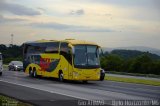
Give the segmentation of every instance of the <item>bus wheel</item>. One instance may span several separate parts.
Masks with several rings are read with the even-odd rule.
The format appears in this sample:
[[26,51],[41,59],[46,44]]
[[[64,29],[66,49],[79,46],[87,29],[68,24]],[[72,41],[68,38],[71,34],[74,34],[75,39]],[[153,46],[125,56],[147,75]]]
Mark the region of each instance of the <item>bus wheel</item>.
[[33,77],[33,74],[32,70],[29,70],[29,76],[32,77]]
[[88,83],[88,81],[86,80],[81,81],[84,83]]
[[36,78],[37,76],[37,72],[35,71],[37,70],[33,71],[33,77]]
[[63,76],[63,72],[60,72],[59,75],[59,81],[62,82],[64,81]]

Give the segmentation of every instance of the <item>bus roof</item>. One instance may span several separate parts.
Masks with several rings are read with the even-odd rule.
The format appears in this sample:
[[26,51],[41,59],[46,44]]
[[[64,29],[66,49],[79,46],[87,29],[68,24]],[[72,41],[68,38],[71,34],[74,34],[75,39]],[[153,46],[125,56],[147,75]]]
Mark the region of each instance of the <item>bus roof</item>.
[[[73,45],[81,44],[94,45],[98,45],[96,43],[88,41],[82,40],[69,39],[65,39],[67,40],[64,40],[65,43],[65,41]],[[62,42],[63,42],[63,41],[62,41]]]
[[37,43],[50,42],[67,42],[73,45],[83,44],[90,45],[98,45],[96,43],[88,41],[82,40],[69,39],[61,40],[47,40],[44,39],[35,41],[27,42],[24,44]]
[[27,44],[33,43],[37,43],[50,42],[55,42],[57,40],[49,40],[41,39],[43,40],[32,41],[24,42]]

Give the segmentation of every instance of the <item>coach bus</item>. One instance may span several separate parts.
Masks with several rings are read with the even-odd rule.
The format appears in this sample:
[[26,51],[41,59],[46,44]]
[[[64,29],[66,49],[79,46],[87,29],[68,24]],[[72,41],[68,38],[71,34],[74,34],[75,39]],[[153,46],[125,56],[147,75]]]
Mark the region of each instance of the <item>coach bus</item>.
[[3,63],[2,54],[0,52],[0,77],[2,75],[3,67]]
[[52,77],[57,78],[61,81],[68,80],[77,80],[85,82],[90,81],[96,81],[100,80],[102,81],[104,79],[105,75],[104,71],[101,69],[100,65],[99,56],[99,52],[100,46],[94,43],[79,40],[69,39],[59,41],[57,40],[42,40],[30,42],[27,42],[23,44],[23,63],[24,71],[32,77],[42,76],[43,77]]

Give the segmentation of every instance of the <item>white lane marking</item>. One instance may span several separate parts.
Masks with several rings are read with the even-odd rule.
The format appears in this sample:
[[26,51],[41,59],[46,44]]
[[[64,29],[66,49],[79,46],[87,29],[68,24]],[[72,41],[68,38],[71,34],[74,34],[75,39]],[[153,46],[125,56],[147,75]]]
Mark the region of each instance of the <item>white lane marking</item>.
[[89,99],[76,96],[71,95],[58,92],[54,91],[50,91],[42,89],[29,86],[21,84],[11,82],[2,80],[0,80],[1,82],[5,82],[11,84],[13,84],[21,86],[30,88],[43,91],[50,92],[48,93],[53,93],[57,94],[71,97],[84,100],[89,100]]

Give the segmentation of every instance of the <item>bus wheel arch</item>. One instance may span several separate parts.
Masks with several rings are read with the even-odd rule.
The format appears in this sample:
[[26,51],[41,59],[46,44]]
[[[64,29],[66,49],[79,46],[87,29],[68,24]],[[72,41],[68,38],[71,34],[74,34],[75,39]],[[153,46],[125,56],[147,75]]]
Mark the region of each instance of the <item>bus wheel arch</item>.
[[63,71],[61,70],[59,70],[58,77],[59,81],[62,82],[64,81]]

